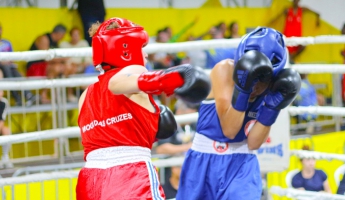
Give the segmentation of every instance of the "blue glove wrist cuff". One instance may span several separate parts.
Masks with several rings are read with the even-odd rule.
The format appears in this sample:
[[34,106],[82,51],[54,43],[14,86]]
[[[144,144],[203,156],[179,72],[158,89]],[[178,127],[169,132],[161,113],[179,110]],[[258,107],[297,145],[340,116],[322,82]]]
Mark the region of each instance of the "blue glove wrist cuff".
[[271,126],[276,120],[280,112],[280,110],[278,110],[266,107],[267,106],[263,105],[259,108],[257,119],[258,123],[259,122],[265,126]]
[[248,103],[250,96],[250,92],[248,93],[241,91],[241,89],[236,86],[234,88],[232,99],[232,107],[238,111],[243,112],[247,110],[248,106],[249,103]]

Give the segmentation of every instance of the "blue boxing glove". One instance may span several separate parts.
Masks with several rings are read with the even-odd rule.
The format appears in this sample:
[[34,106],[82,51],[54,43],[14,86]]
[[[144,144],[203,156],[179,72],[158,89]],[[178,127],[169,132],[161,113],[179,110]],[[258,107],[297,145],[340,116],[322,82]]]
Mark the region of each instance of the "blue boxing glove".
[[257,81],[266,82],[270,82],[273,75],[273,69],[272,65],[270,61],[264,54],[256,50],[252,50],[245,53],[238,61],[235,66],[233,74],[233,79],[235,83],[232,99],[232,107],[238,111],[243,112],[247,110],[248,106],[248,102],[250,97],[250,93],[252,92],[252,88]]
[[297,71],[290,68],[286,68],[279,72],[275,78],[274,77],[273,83],[267,94],[264,98],[264,104],[260,107],[258,112],[257,121],[266,126],[271,126],[276,120],[279,114],[280,110],[286,107],[293,102],[299,92],[301,85],[301,78]]

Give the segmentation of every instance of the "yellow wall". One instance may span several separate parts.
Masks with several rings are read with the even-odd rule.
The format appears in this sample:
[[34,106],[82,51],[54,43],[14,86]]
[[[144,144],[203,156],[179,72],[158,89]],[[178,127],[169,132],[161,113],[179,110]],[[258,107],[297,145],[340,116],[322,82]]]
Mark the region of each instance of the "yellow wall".
[[[336,132],[318,135],[312,136],[311,138],[292,140],[290,142],[290,149],[301,149],[303,145],[308,145],[316,151],[330,153],[344,154],[345,142],[345,131],[340,132]],[[286,188],[285,180],[285,176],[288,171],[295,169],[301,169],[301,164],[299,158],[295,156],[290,156],[290,164],[289,169],[279,173],[277,172],[268,174],[268,187],[273,185],[277,185]],[[329,161],[325,160],[317,160],[316,165],[316,169],[322,169],[328,176],[328,180],[333,193],[336,193],[337,188],[334,179],[333,175],[336,169],[344,163],[340,161],[336,160]],[[279,197],[275,195],[273,199],[278,199],[285,200],[289,198],[283,197]]]
[[[203,8],[201,9],[108,9],[106,18],[115,17],[120,17],[127,18],[145,27],[145,28],[151,36],[155,35],[158,30],[168,25],[176,32],[196,18],[198,18],[198,23],[191,29],[189,33],[197,35],[204,33],[212,26],[222,21],[228,24],[234,20],[238,21],[241,26],[241,33],[244,34],[246,27],[254,27],[262,24],[266,21],[263,16],[267,15],[267,9],[248,9],[242,8],[238,9],[222,8]],[[2,18],[0,19],[3,26],[3,37],[9,39],[13,44],[15,51],[21,51],[28,50],[33,41],[38,35],[51,31],[56,23],[61,23],[70,28],[75,25],[82,28],[79,17],[76,11],[69,11],[65,9],[47,9],[25,8],[0,8]],[[248,16],[249,13],[258,17],[253,18]]]
[[[12,200],[10,199],[19,200],[27,200],[32,199],[36,200],[40,199],[55,200],[69,200],[76,199],[76,195],[75,190],[77,183],[77,177],[72,179],[61,179],[57,181],[54,180],[41,182],[37,182],[26,184],[18,184],[14,186],[14,193],[15,197],[12,198],[12,188],[9,186],[5,186],[4,189],[5,195],[1,195],[3,191],[0,191],[0,200]],[[5,196],[5,198],[1,197]]]

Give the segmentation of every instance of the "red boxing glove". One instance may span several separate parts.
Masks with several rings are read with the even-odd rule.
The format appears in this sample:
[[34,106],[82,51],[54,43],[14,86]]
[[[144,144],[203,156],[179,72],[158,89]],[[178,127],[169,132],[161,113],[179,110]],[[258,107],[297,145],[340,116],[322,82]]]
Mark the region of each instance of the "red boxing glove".
[[169,96],[173,94],[175,89],[181,87],[184,83],[183,75],[185,68],[182,68],[178,66],[176,67],[172,67],[166,70],[164,70],[149,72],[142,73],[138,78],[138,85],[139,89],[146,93],[151,94],[158,95],[162,93],[163,92],[167,94]]

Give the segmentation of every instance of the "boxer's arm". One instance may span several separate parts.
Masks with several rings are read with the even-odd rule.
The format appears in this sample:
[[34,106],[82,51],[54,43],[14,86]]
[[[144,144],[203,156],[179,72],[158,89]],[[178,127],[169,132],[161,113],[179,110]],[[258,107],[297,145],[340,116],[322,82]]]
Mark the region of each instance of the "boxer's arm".
[[241,112],[234,109],[231,104],[234,87],[234,82],[232,78],[233,76],[234,65],[233,60],[226,59],[216,64],[212,70],[210,75],[212,88],[212,93],[216,103],[216,108],[217,112],[223,132],[225,136],[231,139],[235,138],[239,131],[242,125],[245,116],[245,112]]
[[144,67],[136,66],[130,66],[123,69],[111,78],[108,84],[108,89],[115,94],[133,94],[142,91],[147,94],[158,95],[165,92],[168,96],[174,93],[180,98],[188,102],[198,103],[205,99],[210,89],[209,76],[199,68],[187,64],[183,64],[163,70],[148,72]]
[[[178,69],[179,66],[170,68],[164,71],[163,70],[151,72],[149,72],[145,67],[137,65],[133,65],[124,68],[112,77],[109,81],[108,85],[108,89],[114,94],[122,94],[126,95],[135,94],[143,91],[148,94],[158,94],[169,91],[169,96],[178,86],[182,86],[184,82],[184,78],[179,75],[178,71],[174,72],[173,69]],[[169,70],[172,71],[169,75]]]
[[133,94],[141,92],[141,91],[138,86],[138,77],[143,73],[148,71],[145,67],[137,65],[132,65],[134,66],[129,66],[124,68],[112,77],[109,81],[108,85],[108,89],[114,94],[124,94],[126,95]]
[[251,150],[255,150],[259,149],[262,144],[267,140],[271,127],[269,126],[265,126],[260,123],[255,123],[255,124],[248,134],[247,143],[248,141],[248,148]]
[[282,70],[274,79],[273,83],[264,99],[264,105],[261,106],[257,114],[257,122],[254,126],[250,132],[248,136],[248,145],[250,149],[258,149],[268,136],[271,125],[275,122],[279,114],[280,110],[291,104],[300,90],[301,82],[300,75],[294,70],[288,68]]

